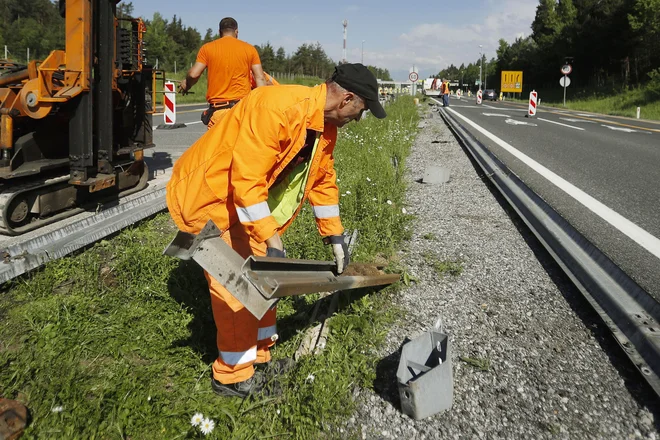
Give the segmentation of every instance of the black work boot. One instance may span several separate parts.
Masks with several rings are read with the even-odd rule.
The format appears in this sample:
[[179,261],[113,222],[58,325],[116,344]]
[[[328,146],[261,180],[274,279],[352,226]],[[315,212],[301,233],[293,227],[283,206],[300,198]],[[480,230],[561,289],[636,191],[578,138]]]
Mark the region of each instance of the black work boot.
[[276,396],[281,394],[281,388],[277,382],[273,381],[268,381],[265,374],[260,371],[255,371],[255,375],[244,381],[231,384],[223,384],[213,378],[211,383],[213,391],[220,396],[235,397],[239,397],[244,398],[252,394],[257,394],[261,393],[270,396]]
[[269,379],[270,378],[285,374],[293,369],[295,365],[295,361],[291,358],[282,358],[284,359],[272,360],[266,363],[259,364],[255,364],[255,368],[259,371],[263,371]]

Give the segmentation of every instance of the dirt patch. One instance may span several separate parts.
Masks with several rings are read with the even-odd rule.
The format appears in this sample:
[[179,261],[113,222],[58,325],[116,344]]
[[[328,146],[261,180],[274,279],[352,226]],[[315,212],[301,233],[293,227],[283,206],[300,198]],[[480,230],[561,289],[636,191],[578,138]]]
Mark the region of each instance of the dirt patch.
[[344,276],[374,276],[383,275],[384,273],[381,269],[385,266],[373,264],[367,264],[355,263],[350,265],[342,274]]

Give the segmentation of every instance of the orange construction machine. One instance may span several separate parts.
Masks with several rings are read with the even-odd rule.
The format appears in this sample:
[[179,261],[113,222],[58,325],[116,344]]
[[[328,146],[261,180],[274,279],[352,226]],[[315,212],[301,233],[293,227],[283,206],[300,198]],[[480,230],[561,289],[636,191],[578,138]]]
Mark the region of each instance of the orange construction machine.
[[141,19],[117,19],[115,0],[60,0],[60,10],[65,20],[66,50],[54,50],[44,60],[22,65],[3,60],[0,66],[0,233],[17,235],[86,209],[90,209],[146,187],[148,174],[143,158],[143,149],[153,146],[152,119],[153,70],[145,64],[145,51],[143,38],[146,28]]

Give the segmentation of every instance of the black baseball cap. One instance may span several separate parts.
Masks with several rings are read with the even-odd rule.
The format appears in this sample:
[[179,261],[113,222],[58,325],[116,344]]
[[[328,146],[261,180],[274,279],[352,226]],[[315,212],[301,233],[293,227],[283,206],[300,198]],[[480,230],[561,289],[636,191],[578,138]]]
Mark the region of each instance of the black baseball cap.
[[375,117],[381,119],[386,117],[386,113],[379,101],[378,88],[377,80],[373,73],[366,68],[363,64],[357,63],[352,64],[342,64],[337,66],[331,79],[345,89],[356,94],[365,100],[367,107]]

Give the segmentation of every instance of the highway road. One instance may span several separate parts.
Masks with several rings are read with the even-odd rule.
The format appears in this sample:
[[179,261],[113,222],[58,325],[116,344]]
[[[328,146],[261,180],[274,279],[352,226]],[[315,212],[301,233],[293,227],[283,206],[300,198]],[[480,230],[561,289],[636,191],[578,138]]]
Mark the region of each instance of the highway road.
[[472,135],[488,148],[515,174],[656,299],[660,298],[660,123],[605,116],[585,112],[540,108],[535,117],[526,117],[527,107],[518,103],[502,102],[486,102],[477,106],[473,98],[453,99],[448,110]]

